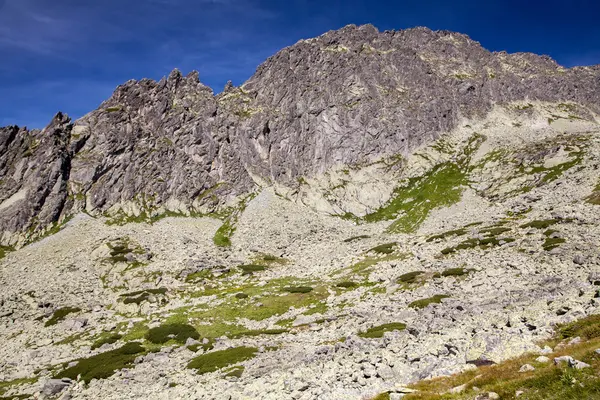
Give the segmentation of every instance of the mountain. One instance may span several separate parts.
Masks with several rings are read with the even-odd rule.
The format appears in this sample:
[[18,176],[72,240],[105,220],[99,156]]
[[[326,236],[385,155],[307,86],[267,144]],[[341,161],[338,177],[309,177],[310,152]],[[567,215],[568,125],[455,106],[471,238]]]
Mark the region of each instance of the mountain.
[[97,109],[75,122],[60,112],[43,131],[7,126],[0,133],[0,398],[58,399],[391,400],[444,399],[600,399],[600,289],[600,66],[565,69],[549,58],[530,54],[491,53],[463,34],[419,28],[381,33],[370,26],[349,26],[288,47],[266,61],[247,82],[214,95],[194,71],[186,76],[176,70],[160,81],[128,81]]
[[[245,196],[259,188],[276,185],[280,192],[293,196],[301,180],[317,178],[340,166],[362,165],[388,157],[404,156],[457,127],[461,119],[484,118],[495,105],[518,101],[569,102],[580,105],[583,118],[599,112],[600,67],[563,68],[547,57],[530,54],[491,53],[463,34],[419,28],[379,33],[372,25],[350,26],[287,47],[260,65],[254,75],[240,87],[227,86],[219,96],[200,83],[196,71],[185,77],[176,70],[159,82],[148,80],[130,81],[121,86],[100,107],[74,123],[60,112],[42,132],[10,127],[1,129],[0,216],[1,244],[19,246],[43,234],[69,216],[84,210],[93,215],[145,216],[169,213],[208,214],[235,207]],[[316,207],[333,214],[367,214],[387,201],[390,193],[381,193],[366,201],[354,197],[319,201]]]

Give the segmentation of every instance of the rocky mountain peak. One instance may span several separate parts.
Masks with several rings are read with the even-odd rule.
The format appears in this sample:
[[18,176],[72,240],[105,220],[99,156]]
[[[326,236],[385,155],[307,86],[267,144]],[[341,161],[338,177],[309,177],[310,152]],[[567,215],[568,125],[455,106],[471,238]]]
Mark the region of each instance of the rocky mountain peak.
[[[456,127],[464,118],[484,118],[495,105],[521,101],[574,102],[592,112],[599,113],[600,80],[597,68],[563,68],[547,57],[524,53],[515,54],[491,53],[463,34],[420,27],[397,31],[380,32],[372,25],[350,25],[283,49],[260,65],[253,76],[238,88],[229,83],[218,96],[200,82],[198,72],[194,71],[185,76],[177,69],[158,82],[149,79],[131,80],[122,85],[99,107],[74,123],[67,154],[66,188],[71,201],[60,203],[61,210],[52,213],[54,220],[41,224],[35,216],[43,206],[36,203],[32,210],[22,211],[19,207],[30,207],[30,201],[12,203],[2,211],[10,220],[15,213],[22,215],[5,228],[5,241],[14,242],[24,232],[42,232],[51,222],[82,210],[95,214],[115,214],[134,215],[169,211],[186,213],[211,212],[224,207],[251,192],[253,188],[274,185],[294,190],[299,179],[322,175],[339,166],[368,164],[383,157],[403,156]],[[16,149],[3,154],[3,163],[11,172],[24,163],[46,163],[41,156],[53,158],[56,147],[41,145],[30,149],[31,155],[25,158],[22,142]],[[17,175],[3,182],[7,194],[21,193],[27,198],[32,195],[26,175]],[[67,135],[68,117],[58,114],[45,130]],[[7,138],[14,130],[4,129]]]

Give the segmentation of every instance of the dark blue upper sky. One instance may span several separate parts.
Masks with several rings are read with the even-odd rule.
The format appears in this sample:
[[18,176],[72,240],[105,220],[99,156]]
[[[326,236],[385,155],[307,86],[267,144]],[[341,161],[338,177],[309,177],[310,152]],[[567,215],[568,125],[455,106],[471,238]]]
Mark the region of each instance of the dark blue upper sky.
[[0,126],[15,124],[43,128],[58,110],[79,117],[95,108],[110,95],[116,86],[130,79],[152,78],[159,79],[176,67],[186,73],[194,69],[199,71],[201,81],[219,93],[228,79],[237,85],[249,78],[260,63],[280,49],[304,38],[313,37],[348,24],[372,23],[381,30],[425,26],[435,29],[446,29],[466,33],[490,50],[528,51],[550,55],[565,66],[600,64],[600,0],[503,0],[493,1],[471,0],[394,1],[358,0],[0,0]]

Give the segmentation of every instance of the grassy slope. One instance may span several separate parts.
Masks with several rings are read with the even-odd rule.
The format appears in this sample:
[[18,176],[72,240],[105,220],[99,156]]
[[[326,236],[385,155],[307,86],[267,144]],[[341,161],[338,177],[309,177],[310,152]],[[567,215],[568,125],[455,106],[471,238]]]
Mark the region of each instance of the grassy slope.
[[[445,399],[462,400],[473,399],[479,394],[494,392],[500,395],[500,399],[514,399],[518,390],[523,392],[518,398],[524,400],[563,400],[600,399],[600,355],[594,351],[600,348],[600,316],[597,315],[560,327],[554,339],[548,342],[556,350],[547,356],[551,360],[555,357],[569,355],[592,366],[578,371],[565,365],[556,365],[551,361],[547,363],[536,363],[537,354],[530,354],[492,366],[486,366],[449,377],[423,381],[412,386],[419,391],[404,398],[408,400],[432,400]],[[466,385],[465,391],[458,394],[449,394],[450,389],[461,385]],[[532,364],[536,369],[530,372],[518,372],[523,364]],[[572,345],[561,345],[576,337],[581,337],[583,342]]]

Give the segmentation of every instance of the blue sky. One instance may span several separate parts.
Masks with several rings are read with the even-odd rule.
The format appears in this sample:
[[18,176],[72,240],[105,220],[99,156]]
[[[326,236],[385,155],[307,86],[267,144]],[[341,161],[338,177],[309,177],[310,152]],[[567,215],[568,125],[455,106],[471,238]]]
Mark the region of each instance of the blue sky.
[[176,67],[186,73],[194,69],[199,71],[201,81],[219,93],[229,79],[237,86],[249,78],[260,63],[280,49],[296,42],[351,23],[357,24],[372,23],[381,30],[425,26],[435,29],[446,29],[466,33],[490,50],[528,51],[550,55],[564,66],[599,64],[600,60],[600,4],[599,0],[543,1],[420,0],[408,1],[342,0],[0,0],[0,126],[15,124],[36,128],[44,127],[58,110],[77,118],[94,109],[111,94],[115,87],[130,79],[152,78],[159,79]]

